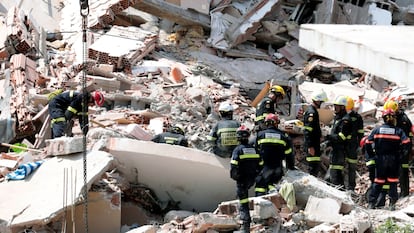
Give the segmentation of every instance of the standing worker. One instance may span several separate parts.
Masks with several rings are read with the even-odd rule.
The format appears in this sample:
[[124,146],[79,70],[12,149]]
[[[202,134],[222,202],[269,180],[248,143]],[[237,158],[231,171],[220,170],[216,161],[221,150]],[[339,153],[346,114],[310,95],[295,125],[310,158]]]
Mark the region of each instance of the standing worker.
[[[402,129],[406,135],[410,140],[409,148],[413,147],[412,146],[413,133],[412,132],[412,123],[408,116],[406,115],[405,111],[408,107],[407,96],[404,95],[399,97],[398,104],[398,108],[396,111],[396,126]],[[407,153],[403,155],[400,174],[400,197],[404,197],[409,195],[409,166],[411,153],[411,149],[406,151]]]
[[278,85],[273,85],[270,89],[268,93],[268,96],[264,97],[258,105],[257,104],[256,110],[255,125],[256,131],[259,131],[264,129],[264,120],[267,114],[271,113],[275,114],[276,112],[276,106],[275,106],[279,101],[283,99],[285,95],[285,91],[282,87]]
[[278,130],[279,119],[278,115],[270,113],[266,117],[264,122],[267,129],[258,132],[256,140],[256,148],[263,160],[264,164],[263,168],[256,179],[256,185],[255,190],[256,196],[263,195],[275,189],[274,184],[280,181],[284,173],[282,161],[286,159],[286,165],[289,170],[294,170],[294,157],[291,140],[288,134],[279,129]]
[[348,96],[347,101],[346,110],[349,116],[351,123],[351,137],[348,143],[349,150],[346,159],[347,165],[348,171],[347,169],[348,181],[346,187],[347,190],[354,191],[356,184],[356,174],[358,158],[358,150],[359,144],[361,140],[364,136],[364,123],[362,117],[359,113],[354,110],[354,102],[353,98]]
[[237,182],[237,195],[239,199],[240,209],[240,218],[243,222],[241,230],[243,232],[250,232],[250,226],[251,220],[249,207],[248,190],[254,185],[256,176],[260,172],[263,162],[259,154],[258,154],[253,146],[249,144],[250,130],[246,126],[242,125],[237,130],[237,139],[240,144],[233,150],[232,155],[231,162],[230,177]]
[[[72,91],[66,91],[59,94],[50,99],[49,104],[48,110],[51,118],[52,138],[60,137],[65,135],[72,136],[73,118],[75,116],[79,119],[79,123],[82,131],[85,136],[88,131],[89,127],[88,122],[89,124],[88,114],[87,116],[88,107],[94,104],[101,107],[104,103],[104,97],[102,93],[98,91],[95,91],[91,93],[87,91],[86,96],[83,93],[71,90]],[[86,108],[86,112],[82,112],[83,110],[83,103],[85,97],[88,105]]]
[[399,181],[399,172],[401,164],[402,155],[406,154],[410,144],[410,139],[407,137],[402,129],[395,126],[396,122],[396,117],[395,113],[391,108],[383,111],[382,116],[384,124],[373,129],[366,141],[366,149],[370,158],[374,158],[375,160],[376,169],[374,183],[371,191],[369,195],[369,208],[376,208],[379,196],[382,191],[384,185],[389,185],[390,209],[395,210],[395,204],[398,198],[397,186]]
[[339,96],[334,100],[335,116],[333,126],[330,134],[326,136],[326,138],[332,146],[332,152],[330,160],[329,172],[330,178],[330,182],[335,185],[339,185],[344,186],[344,182],[343,171],[345,163],[345,157],[349,151],[348,144],[348,139],[350,138],[352,129],[349,117],[346,112],[347,98],[346,96]]
[[307,153],[306,160],[309,166],[309,173],[317,178],[320,169],[321,153],[320,147],[322,132],[321,134],[321,130],[318,110],[321,106],[322,103],[328,101],[327,95],[324,90],[313,91],[312,98],[312,103],[306,110],[304,114],[304,151]]
[[219,112],[221,119],[214,125],[207,138],[208,142],[213,145],[213,153],[221,157],[230,158],[234,149],[238,144],[236,133],[237,130],[240,126],[240,122],[233,120],[233,109],[232,105],[226,102],[222,102],[219,107]]
[[182,125],[177,124],[173,126],[170,126],[166,132],[161,133],[154,136],[151,141],[158,143],[164,143],[172,145],[178,145],[186,147],[188,147],[188,140],[186,139],[184,129]]

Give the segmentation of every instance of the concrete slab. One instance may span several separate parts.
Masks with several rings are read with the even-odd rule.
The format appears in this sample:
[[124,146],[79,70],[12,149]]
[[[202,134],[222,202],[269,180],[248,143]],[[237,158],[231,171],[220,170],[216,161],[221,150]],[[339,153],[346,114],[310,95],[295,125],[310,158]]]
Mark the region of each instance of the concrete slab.
[[236,183],[231,179],[229,174],[230,164],[230,159],[218,157],[213,154],[192,148],[158,143],[121,138],[111,138],[107,144],[107,150],[115,157],[118,162],[117,168],[125,177],[130,182],[144,184],[154,191],[158,198],[162,201],[166,201],[171,200],[180,202],[179,206],[184,210],[207,211],[212,211],[217,208],[218,204],[223,201],[235,199],[236,195]]
[[302,24],[300,28],[299,37],[299,46],[315,53],[340,62],[352,67],[358,68],[366,72],[399,84],[414,87],[414,79],[411,77],[414,72],[414,41],[414,26],[394,26],[364,25]]
[[[83,164],[82,153],[76,155],[56,157],[47,160],[30,176],[24,180],[6,182],[0,183],[0,219],[7,221],[10,228],[15,228],[27,226],[48,224],[53,218],[64,211],[65,206],[63,202],[64,193],[68,193],[67,207],[71,206],[73,203],[77,203],[82,191],[81,190],[84,184],[83,177]],[[110,154],[102,151],[94,151],[87,154],[87,183],[88,187],[104,173],[111,165],[113,158]],[[64,171],[67,170],[68,184],[65,185],[64,178]],[[65,192],[64,186],[68,186]],[[71,195],[75,196],[72,200]]]

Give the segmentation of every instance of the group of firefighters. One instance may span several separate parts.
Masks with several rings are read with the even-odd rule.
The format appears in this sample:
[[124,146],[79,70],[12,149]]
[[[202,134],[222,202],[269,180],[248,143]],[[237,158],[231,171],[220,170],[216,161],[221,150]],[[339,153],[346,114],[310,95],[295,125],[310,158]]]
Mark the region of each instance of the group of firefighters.
[[[371,182],[371,186],[368,196],[369,208],[377,208],[385,206],[386,196],[389,195],[389,207],[393,209],[398,198],[409,195],[409,166],[412,141],[412,124],[404,111],[407,107],[407,99],[387,100],[384,105],[382,114],[383,124],[373,129],[369,135],[364,135],[364,123],[362,118],[354,108],[354,100],[349,97],[340,95],[333,102],[335,115],[331,132],[324,137],[322,133],[318,110],[328,99],[324,90],[313,91],[311,98],[312,102],[307,106],[303,116],[304,150],[309,168],[308,172],[316,177],[320,177],[321,149],[321,142],[328,144],[332,149],[330,156],[329,177],[329,182],[347,190],[354,191],[356,184],[356,175],[359,150],[364,152]],[[267,96],[263,98],[256,108],[255,127],[251,130],[233,118],[233,108],[231,104],[226,102],[221,103],[218,110],[221,119],[214,125],[207,139],[212,144],[212,152],[221,157],[231,158],[230,177],[237,182],[237,193],[240,204],[240,218],[243,222],[241,229],[248,233],[251,221],[249,211],[248,190],[255,184],[255,195],[260,196],[275,190],[275,186],[281,179],[284,173],[282,160],[285,160],[287,169],[295,170],[295,162],[292,141],[289,135],[278,127],[280,120],[277,111],[277,104],[286,97],[285,89],[277,84],[270,88]],[[69,134],[73,116],[78,116],[83,133],[88,133],[88,117],[83,117],[87,112],[87,105],[95,104],[102,107],[105,97],[98,91],[84,94],[72,91],[67,91],[54,96],[49,103],[49,112],[51,117],[52,133],[53,138]],[[179,125],[174,125],[166,132],[155,136],[152,141],[184,146],[188,146],[183,127]],[[400,188],[400,193],[398,193],[398,183]],[[347,173],[347,179],[343,178]]]

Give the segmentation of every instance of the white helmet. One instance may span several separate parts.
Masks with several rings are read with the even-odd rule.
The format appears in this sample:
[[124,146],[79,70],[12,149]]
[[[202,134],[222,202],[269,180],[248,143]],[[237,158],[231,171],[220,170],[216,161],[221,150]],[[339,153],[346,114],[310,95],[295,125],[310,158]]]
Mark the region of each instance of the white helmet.
[[221,112],[232,112],[233,110],[233,109],[232,105],[226,102],[222,102],[220,105],[218,110]]
[[322,89],[321,90],[317,90],[313,92],[311,97],[313,101],[320,101],[327,102],[328,100],[326,92]]

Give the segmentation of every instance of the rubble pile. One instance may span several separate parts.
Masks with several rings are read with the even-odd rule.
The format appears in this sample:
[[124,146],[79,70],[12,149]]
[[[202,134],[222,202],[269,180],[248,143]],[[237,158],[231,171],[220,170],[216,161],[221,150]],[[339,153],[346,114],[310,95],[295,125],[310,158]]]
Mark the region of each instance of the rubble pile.
[[[192,149],[209,152],[206,137],[218,119],[217,108],[222,101],[233,103],[235,119],[252,129],[254,125],[255,105],[266,85],[281,84],[289,94],[277,108],[283,118],[280,127],[292,136],[298,171],[288,172],[282,181],[277,192],[261,197],[251,197],[250,208],[253,219],[252,232],[367,232],[391,218],[404,225],[412,224],[413,208],[413,195],[399,200],[396,211],[366,209],[366,193],[370,184],[363,153],[359,154],[357,185],[354,193],[344,192],[323,181],[329,166],[329,147],[325,147],[322,162],[323,173],[319,179],[302,172],[308,170],[303,151],[302,115],[313,90],[320,87],[329,91],[329,99],[333,100],[337,94],[346,94],[357,100],[358,111],[364,118],[366,134],[379,123],[381,108],[386,99],[405,95],[410,101],[406,112],[413,121],[414,90],[325,58],[314,55],[298,46],[298,29],[302,23],[325,23],[372,24],[371,19],[376,19],[375,10],[387,11],[394,22],[408,25],[412,24],[410,7],[384,1],[357,4],[338,0],[331,9],[326,1],[208,1],[162,0],[124,1],[108,0],[103,1],[90,1],[90,15],[88,23],[86,61],[81,60],[84,53],[80,30],[81,20],[77,4],[61,0],[62,32],[72,31],[77,33],[44,32],[36,20],[16,6],[1,15],[0,36],[0,83],[4,88],[0,95],[0,127],[1,135],[0,180],[9,187],[8,175],[28,162],[50,159],[57,167],[61,160],[71,166],[81,166],[81,155],[64,159],[60,156],[82,152],[82,138],[50,140],[50,121],[47,110],[49,94],[58,89],[79,90],[85,64],[87,90],[101,90],[105,96],[105,106],[90,108],[90,130],[87,137],[87,148],[102,153],[92,159],[102,169],[88,179],[91,201],[103,200],[120,220],[121,208],[133,202],[133,207],[123,211],[135,216],[123,221],[123,232],[225,232],[236,231],[240,228],[238,200],[217,200],[217,210],[210,212],[172,211],[180,208],[180,203],[171,198],[167,201],[160,199],[149,184],[141,184],[138,176],[133,183],[122,177],[136,173],[126,174],[118,173],[116,166],[127,166],[106,155],[110,144],[116,144],[109,138],[125,138],[142,141],[147,141],[173,124],[182,124]],[[26,225],[27,213],[18,213],[13,219],[0,220],[0,232],[18,232],[28,229],[52,232],[73,219],[66,216],[69,212],[64,205],[64,209],[48,209],[49,213],[40,213],[33,226]],[[324,136],[329,132],[333,116],[332,109],[328,106],[320,113]],[[68,203],[74,208],[85,200],[80,187],[69,187],[66,180],[65,191],[75,189],[75,198]],[[83,134],[76,123],[74,133],[77,137]],[[410,193],[414,192],[414,181],[411,176]],[[35,178],[36,184],[46,185]]]

